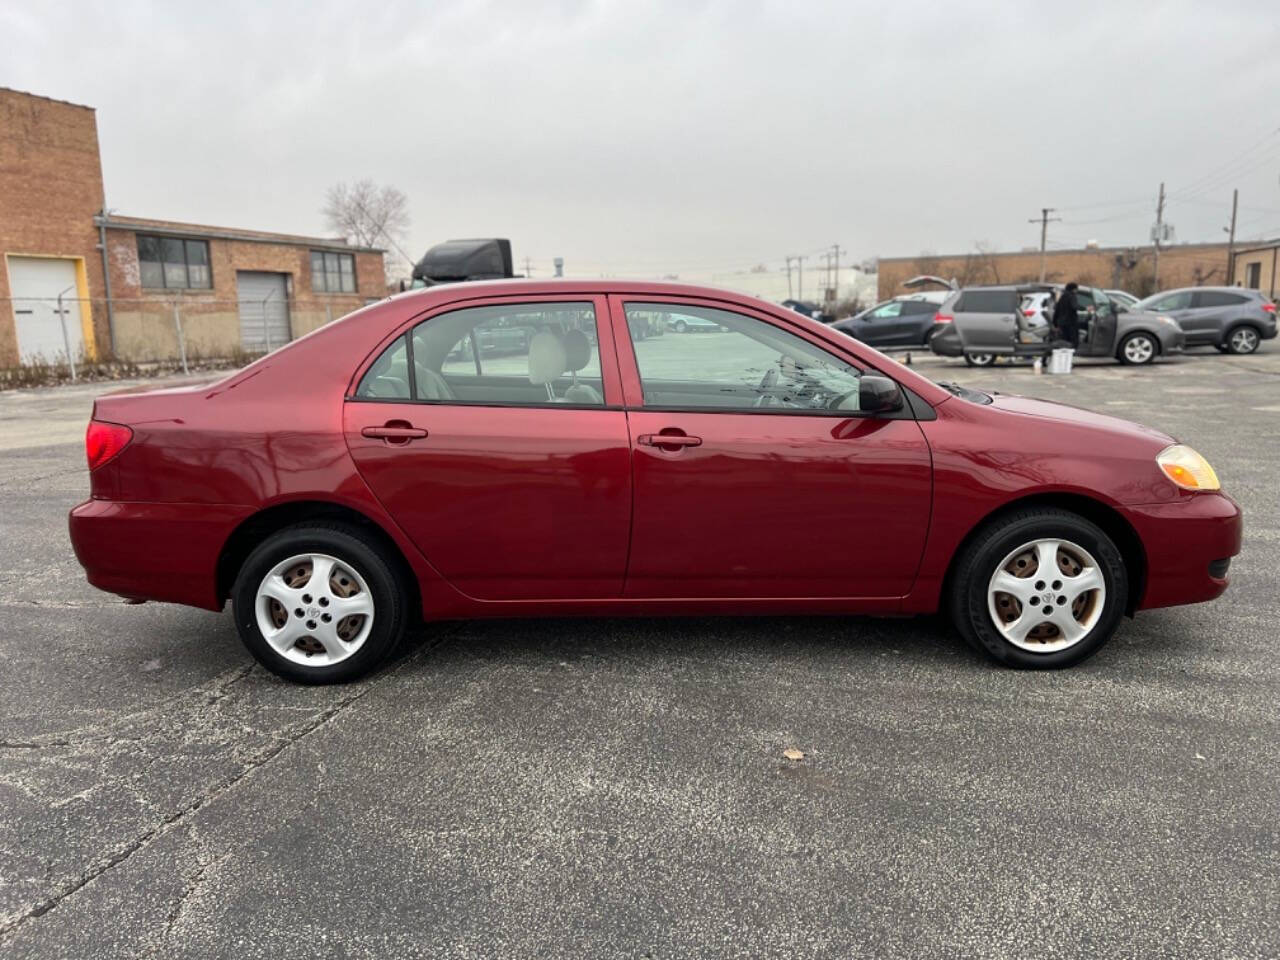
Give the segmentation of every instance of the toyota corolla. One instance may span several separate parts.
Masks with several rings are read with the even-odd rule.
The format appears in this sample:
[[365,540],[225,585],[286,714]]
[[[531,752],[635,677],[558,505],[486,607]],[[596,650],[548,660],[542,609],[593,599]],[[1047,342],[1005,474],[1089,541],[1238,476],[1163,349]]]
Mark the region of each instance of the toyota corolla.
[[[440,286],[393,297],[323,327],[216,383],[99,397],[87,433],[91,498],[70,512],[71,541],[92,585],[130,599],[176,602],[218,611],[230,600],[238,632],[254,657],[280,676],[307,683],[350,680],[383,662],[415,622],[472,617],[793,613],[901,615],[945,611],[964,640],[1006,665],[1036,668],[1072,665],[1100,649],[1126,614],[1218,597],[1241,542],[1241,513],[1200,454],[1161,432],[1073,407],[933,383],[873,350],[790,310],[721,291],[664,283],[497,281]],[[632,338],[629,314],[694,317],[724,331],[712,338]],[[496,350],[492,330],[527,330],[519,350]]]

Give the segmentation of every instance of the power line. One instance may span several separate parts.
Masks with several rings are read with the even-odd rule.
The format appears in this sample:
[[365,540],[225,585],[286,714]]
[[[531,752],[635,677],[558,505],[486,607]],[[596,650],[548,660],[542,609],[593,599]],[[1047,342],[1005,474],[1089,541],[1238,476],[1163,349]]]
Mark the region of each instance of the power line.
[[1197,190],[1200,184],[1216,177],[1228,169],[1239,163],[1251,153],[1267,144],[1274,137],[1280,133],[1280,126],[1270,130],[1257,141],[1235,155],[1225,163],[1198,178],[1194,179],[1176,191],[1171,192],[1170,197],[1189,194]]

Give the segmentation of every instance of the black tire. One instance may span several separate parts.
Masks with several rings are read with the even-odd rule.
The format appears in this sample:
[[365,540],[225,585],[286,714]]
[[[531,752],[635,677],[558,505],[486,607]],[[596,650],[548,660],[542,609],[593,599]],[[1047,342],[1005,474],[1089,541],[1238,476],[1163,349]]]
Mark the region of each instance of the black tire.
[[681,334],[685,333],[687,329],[687,323],[683,320],[677,320],[674,324],[674,331]]
[[1245,355],[1254,353],[1260,345],[1261,337],[1258,329],[1250,324],[1238,324],[1230,329],[1227,334],[1224,343],[1228,352],[1237,355]]
[[[1158,339],[1151,334],[1143,331],[1138,331],[1126,336],[1117,349],[1116,357],[1123,365],[1146,365],[1152,363],[1160,353],[1160,347]],[[1150,346],[1149,353],[1141,354],[1146,359],[1135,359],[1130,356],[1129,350],[1130,346],[1145,340]]]
[[[405,634],[410,615],[407,600],[412,595],[383,546],[357,527],[339,523],[311,522],[288,527],[270,536],[253,550],[242,565],[232,589],[233,612],[240,637],[257,661],[277,676],[303,684],[326,684],[352,681],[372,671],[395,651]],[[314,667],[288,660],[269,645],[258,624],[256,607],[258,588],[273,567],[293,556],[309,552],[326,554],[351,567],[367,584],[374,604],[373,623],[361,645],[350,656],[334,664]]]
[[966,364],[972,367],[990,367],[995,363],[996,355],[989,353],[965,353],[964,357]]
[[[949,608],[953,624],[971,646],[1008,667],[1036,669],[1055,669],[1071,666],[1093,655],[1113,634],[1127,606],[1129,583],[1122,555],[1110,537],[1097,525],[1075,513],[1055,508],[1028,508],[1002,516],[988,524],[973,537],[956,560],[950,584]],[[988,605],[988,585],[1002,560],[1022,545],[1044,538],[1059,538],[1087,550],[1097,562],[1106,589],[1101,610],[1091,629],[1076,643],[1056,652],[1040,653],[1022,649],[1003,636],[997,628]]]

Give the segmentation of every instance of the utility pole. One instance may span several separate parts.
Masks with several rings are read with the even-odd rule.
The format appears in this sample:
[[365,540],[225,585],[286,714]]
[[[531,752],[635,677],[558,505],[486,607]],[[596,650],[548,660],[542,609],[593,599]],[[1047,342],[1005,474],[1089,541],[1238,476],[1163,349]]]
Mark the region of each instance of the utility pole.
[[1153,240],[1154,254],[1153,279],[1153,292],[1159,292],[1159,261],[1163,222],[1163,213],[1165,201],[1165,184],[1161,182],[1159,192],[1156,223]]
[[532,276],[531,258],[527,255],[524,259],[525,272],[524,275],[527,278]]
[[786,258],[786,267],[788,283],[788,299],[794,299],[792,283],[792,260],[795,258],[789,254]]
[[837,242],[832,248],[833,256],[833,267],[834,281],[832,285],[835,291],[835,300],[839,303],[839,257],[842,249]]
[[1238,189],[1234,189],[1228,247],[1226,286],[1234,285],[1234,242],[1236,229],[1238,198]]
[[803,301],[803,261],[807,257],[802,255],[796,257],[798,273],[797,290],[797,300]]
[[1052,218],[1048,215],[1057,208],[1042,208],[1042,217],[1028,220],[1029,223],[1041,223],[1040,264],[1039,281],[1044,284],[1046,277],[1047,223],[1052,222],[1060,222],[1061,218]]

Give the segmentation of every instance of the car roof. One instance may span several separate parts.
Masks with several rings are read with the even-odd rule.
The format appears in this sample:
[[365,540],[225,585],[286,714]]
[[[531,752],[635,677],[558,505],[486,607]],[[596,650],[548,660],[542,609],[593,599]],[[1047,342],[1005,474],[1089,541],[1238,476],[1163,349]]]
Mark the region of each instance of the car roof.
[[1251,288],[1232,286],[1193,286],[1191,287],[1173,288],[1159,291],[1146,299],[1157,296],[1175,293],[1204,291],[1221,292],[1239,294],[1258,294],[1262,292]]

